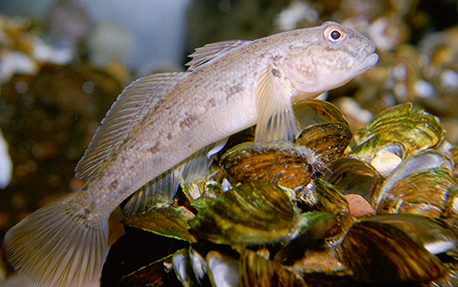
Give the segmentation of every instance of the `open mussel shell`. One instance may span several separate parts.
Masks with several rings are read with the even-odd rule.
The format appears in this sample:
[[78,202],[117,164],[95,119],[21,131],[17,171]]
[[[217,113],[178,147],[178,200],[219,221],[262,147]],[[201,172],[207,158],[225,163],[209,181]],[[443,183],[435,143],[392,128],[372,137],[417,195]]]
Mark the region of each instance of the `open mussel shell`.
[[[439,152],[434,150],[426,150],[426,151],[410,156],[403,161],[391,174],[384,182],[380,189],[373,196],[371,201],[373,208],[379,212],[384,212],[395,213],[400,212],[402,208],[411,213],[417,213],[432,216],[439,216],[443,211],[451,190],[457,186],[450,174],[454,165],[451,160]],[[417,204],[418,208],[411,206]]]
[[220,160],[220,165],[229,177],[233,183],[245,182],[255,180],[264,180],[277,183],[283,186],[294,189],[309,183],[314,176],[317,167],[313,164],[314,156],[313,152],[305,147],[289,143],[277,143],[267,144],[261,148],[256,148],[252,142],[248,142],[237,145],[223,154]]
[[[306,253],[311,249],[320,248],[325,245],[325,238],[332,236],[340,231],[339,223],[335,214],[324,212],[304,212],[299,219],[299,227],[297,232],[291,236],[292,240],[283,248],[279,250],[275,256],[275,260],[286,265],[293,265],[295,261],[301,261]],[[301,272],[305,272],[302,269]]]
[[343,281],[348,276],[353,275],[352,270],[342,262],[340,253],[339,253],[336,248],[315,248],[313,249],[307,249],[300,259],[296,260],[293,265],[288,265],[288,269],[302,275],[306,281],[319,281],[326,277],[330,282],[335,281]]
[[251,181],[237,186],[221,195],[199,211],[194,219],[190,221],[191,231],[195,236],[220,244],[262,244],[276,242],[288,238],[291,232],[297,224],[298,212],[293,201],[295,195],[293,191],[265,181]]
[[364,161],[353,158],[339,158],[330,164],[327,170],[325,170],[323,180],[333,185],[343,194],[358,194],[365,198],[368,201],[370,201],[371,194],[378,188],[381,183],[381,179],[379,173],[369,164]]
[[418,242],[402,230],[392,225],[374,221],[361,221],[356,223],[350,228],[343,241],[341,247],[344,261],[346,265],[350,267],[354,274],[353,278],[358,281],[378,283],[397,283],[405,281],[416,282],[423,282],[437,278],[445,273],[445,268],[439,259],[424,248],[422,244]]
[[437,145],[443,138],[444,131],[436,117],[421,110],[413,110],[413,106],[410,102],[392,107],[375,116],[373,120],[367,124],[365,128],[356,131],[355,136],[355,141],[359,144],[369,139],[376,134],[380,135],[381,145],[395,141],[401,142],[405,145],[407,153],[410,154],[420,150],[431,148]]
[[124,218],[121,222],[125,225],[163,236],[180,240],[191,242],[197,242],[194,236],[188,231],[190,227],[187,221],[195,216],[185,208],[157,208],[129,217]]
[[387,177],[402,161],[406,155],[406,148],[402,142],[395,141],[383,144],[382,145],[380,133],[375,135],[353,148],[350,157],[359,159],[371,164],[383,177]]
[[193,202],[199,198],[204,197],[205,199],[209,199],[216,198],[220,193],[218,186],[222,179],[224,174],[220,167],[213,163],[206,172],[202,174],[202,177],[190,182],[181,182],[180,185],[182,190],[189,202]]
[[339,228],[335,230],[328,240],[329,244],[333,245],[338,243],[346,231],[352,224],[354,220],[353,216],[351,216],[348,202],[342,194],[331,184],[324,181],[319,178],[317,178],[305,187],[297,196],[298,204],[303,210],[315,211],[331,213],[335,215],[337,219]]
[[326,123],[340,123],[349,126],[341,111],[334,105],[332,103],[316,99],[304,99],[295,102],[293,106],[297,121],[299,130],[302,130],[311,125]]

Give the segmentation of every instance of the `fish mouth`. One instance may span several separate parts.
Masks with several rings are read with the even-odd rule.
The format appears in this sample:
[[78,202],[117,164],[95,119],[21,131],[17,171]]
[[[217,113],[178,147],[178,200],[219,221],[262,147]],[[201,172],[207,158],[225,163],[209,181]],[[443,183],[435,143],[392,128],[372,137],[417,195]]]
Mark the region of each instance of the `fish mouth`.
[[362,49],[361,49],[356,58],[356,60],[352,66],[352,71],[356,74],[361,74],[367,71],[373,67],[377,62],[379,58],[378,54],[375,53],[376,47],[372,42],[370,42]]

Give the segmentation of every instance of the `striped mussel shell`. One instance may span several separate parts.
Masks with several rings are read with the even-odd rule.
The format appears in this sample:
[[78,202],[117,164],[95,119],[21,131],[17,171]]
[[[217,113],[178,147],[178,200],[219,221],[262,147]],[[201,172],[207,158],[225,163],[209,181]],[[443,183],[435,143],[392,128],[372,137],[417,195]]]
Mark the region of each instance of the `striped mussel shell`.
[[220,165],[233,183],[244,182],[252,180],[265,180],[277,183],[295,190],[307,184],[325,170],[328,164],[341,156],[349,146],[352,136],[352,132],[347,122],[340,111],[331,103],[313,99],[308,99],[295,102],[294,108],[300,133],[294,143],[267,143],[260,147],[256,147],[252,141],[243,142],[228,150],[221,156]]

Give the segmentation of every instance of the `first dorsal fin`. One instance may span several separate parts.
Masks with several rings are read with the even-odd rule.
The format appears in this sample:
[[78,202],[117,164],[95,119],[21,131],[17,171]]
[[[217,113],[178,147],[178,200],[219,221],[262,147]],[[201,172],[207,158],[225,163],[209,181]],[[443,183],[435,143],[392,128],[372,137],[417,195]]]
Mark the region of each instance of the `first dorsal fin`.
[[88,148],[76,168],[76,177],[80,179],[89,180],[99,167],[107,158],[126,138],[133,129],[160,100],[172,89],[176,86],[190,74],[182,71],[175,73],[169,73],[153,74],[139,79],[125,88],[102,121],[102,125],[98,128]]
[[224,41],[208,44],[203,47],[197,48],[195,52],[188,56],[194,58],[189,62],[185,65],[189,66],[188,71],[192,71],[197,69],[207,64],[213,60],[217,59],[229,54],[238,49],[251,43],[253,41],[241,40],[231,40],[227,41]]

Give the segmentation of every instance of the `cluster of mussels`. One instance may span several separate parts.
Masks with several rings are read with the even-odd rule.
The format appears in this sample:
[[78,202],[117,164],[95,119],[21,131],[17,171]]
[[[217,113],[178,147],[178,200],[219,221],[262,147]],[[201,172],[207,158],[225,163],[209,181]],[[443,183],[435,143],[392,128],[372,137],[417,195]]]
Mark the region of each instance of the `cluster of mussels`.
[[[412,284],[416,286],[458,286],[457,217],[458,208],[456,174],[458,147],[450,144],[444,137],[445,132],[435,116],[414,109],[410,103],[393,107],[379,114],[365,127],[353,133],[339,110],[328,102],[308,99],[296,102],[294,108],[301,133],[294,143],[277,143],[255,148],[251,129],[233,137],[204,177],[192,183],[182,185],[183,199],[170,208],[157,208],[124,219],[124,224],[130,228],[144,230],[169,239],[187,242],[185,246],[122,278],[119,286],[160,286],[166,275],[171,276],[184,286],[349,286]],[[370,210],[362,213],[355,211],[366,203]],[[361,201],[349,200],[356,195]]]

